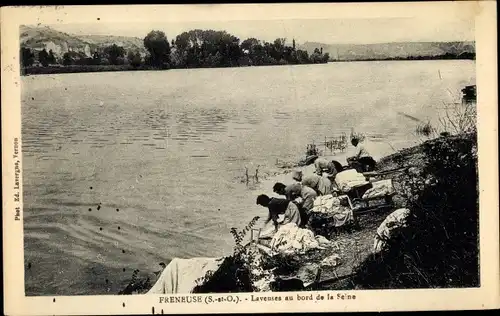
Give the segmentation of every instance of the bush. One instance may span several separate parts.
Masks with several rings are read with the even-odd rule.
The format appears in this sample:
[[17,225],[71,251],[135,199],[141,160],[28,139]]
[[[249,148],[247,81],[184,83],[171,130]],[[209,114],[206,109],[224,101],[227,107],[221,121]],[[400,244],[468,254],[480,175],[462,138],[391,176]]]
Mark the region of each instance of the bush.
[[407,180],[404,184],[407,206],[412,211],[412,215],[408,220],[408,229],[389,247],[390,251],[382,256],[370,256],[358,268],[354,282],[363,288],[421,288],[444,287],[470,287],[479,286],[479,259],[478,220],[479,216],[477,168],[477,141],[475,132],[451,137],[442,137],[432,141],[425,142],[422,147],[427,162],[423,169],[410,170],[406,176]]
[[254,259],[254,255],[250,248],[241,244],[244,238],[256,223],[259,217],[254,217],[244,229],[240,233],[234,228],[231,229],[231,233],[234,239],[235,243],[233,254],[223,259],[223,261],[216,271],[208,271],[204,277],[197,281],[198,285],[193,289],[192,293],[227,293],[250,292],[254,292],[253,282],[250,271]]

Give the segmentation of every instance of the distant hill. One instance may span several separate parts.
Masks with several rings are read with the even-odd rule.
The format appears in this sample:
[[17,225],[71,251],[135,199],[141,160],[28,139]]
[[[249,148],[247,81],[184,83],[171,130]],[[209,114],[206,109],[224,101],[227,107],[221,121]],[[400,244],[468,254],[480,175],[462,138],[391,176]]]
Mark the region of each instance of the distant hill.
[[[331,59],[351,61],[352,60],[375,59],[398,58],[421,56],[437,56],[447,54],[475,53],[475,42],[413,42],[370,44],[327,44],[315,42],[306,42],[303,44],[296,45],[298,49],[307,50],[311,55],[315,48],[323,48],[323,53],[329,53]],[[123,46],[126,50],[138,51],[144,56],[146,52],[141,38],[121,36],[93,35],[79,35],[69,34],[55,30],[46,26],[35,27],[31,26],[21,26],[20,31],[20,38],[21,46],[37,50],[46,49],[51,50],[60,57],[66,52],[71,51],[75,51],[85,53],[88,57],[94,52],[112,44]]]
[[88,57],[94,52],[112,44],[122,46],[127,50],[139,51],[142,55],[146,54],[142,39],[133,37],[115,36],[87,35],[74,35],[58,31],[46,26],[37,27],[27,26],[20,26],[20,41],[21,47],[32,48],[30,49],[40,50],[44,48],[53,50],[56,55],[60,57],[66,52],[71,51],[75,51],[85,53]]
[[83,40],[89,43],[104,47],[114,44],[124,47],[127,51],[132,49],[133,51],[137,50],[141,52],[145,52],[144,44],[142,39],[134,37],[117,36],[99,35],[79,35],[78,37]]
[[475,42],[410,42],[392,43],[370,44],[327,44],[315,42],[306,42],[296,47],[299,49],[305,50],[311,53],[317,48],[323,48],[323,53],[328,53],[332,59],[341,60],[379,59],[392,58],[400,58],[422,56],[437,56],[447,54],[475,53]]
[[76,36],[65,33],[46,27],[40,27],[20,26],[20,42],[21,46],[33,49],[42,49],[47,46],[55,46],[67,51],[70,48],[77,50],[84,50],[87,45],[90,47],[89,43],[84,41]]

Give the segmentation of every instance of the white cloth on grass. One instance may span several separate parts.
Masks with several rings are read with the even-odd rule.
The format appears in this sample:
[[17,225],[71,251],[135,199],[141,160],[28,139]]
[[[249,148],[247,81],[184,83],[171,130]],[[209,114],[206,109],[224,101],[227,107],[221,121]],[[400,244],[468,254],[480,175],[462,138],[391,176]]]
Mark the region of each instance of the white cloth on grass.
[[188,259],[174,258],[162,272],[154,286],[146,294],[185,294],[190,293],[197,285],[196,280],[205,276],[208,270],[215,272],[222,261],[217,258],[196,258]]
[[410,210],[406,208],[401,208],[396,210],[387,216],[385,220],[381,223],[377,230],[377,234],[374,239],[373,253],[378,253],[385,249],[388,241],[400,234],[401,230],[407,226],[407,220],[410,214]]

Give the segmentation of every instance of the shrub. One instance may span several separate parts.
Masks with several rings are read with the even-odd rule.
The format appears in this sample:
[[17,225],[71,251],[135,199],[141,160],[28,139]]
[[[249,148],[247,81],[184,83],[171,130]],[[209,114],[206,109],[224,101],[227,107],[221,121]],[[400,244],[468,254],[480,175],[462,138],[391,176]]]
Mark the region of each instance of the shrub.
[[254,254],[252,250],[242,244],[243,240],[247,233],[256,223],[259,218],[258,216],[252,219],[240,233],[236,228],[231,228],[231,233],[235,243],[233,254],[223,259],[222,263],[216,271],[208,271],[205,276],[197,280],[197,286],[193,289],[192,293],[225,293],[254,292],[253,281],[251,275],[252,263],[254,260]]
[[431,124],[430,122],[425,122],[427,123],[422,123],[416,126],[416,134],[420,136],[423,136],[427,138],[431,138],[431,137],[435,136],[436,130]]
[[426,165],[421,169],[408,170],[404,184],[407,206],[413,212],[408,221],[408,227],[398,239],[393,241],[388,252],[382,256],[371,255],[357,269],[357,274],[354,281],[362,288],[420,288],[443,287],[470,287],[479,286],[478,195],[477,166],[477,141],[475,133],[439,138],[421,145],[426,158]]
[[468,99],[464,98],[461,103],[454,103],[446,105],[444,113],[440,115],[439,120],[439,128],[440,132],[447,132],[452,134],[475,133],[476,131],[476,119],[477,115],[476,102],[467,100]]

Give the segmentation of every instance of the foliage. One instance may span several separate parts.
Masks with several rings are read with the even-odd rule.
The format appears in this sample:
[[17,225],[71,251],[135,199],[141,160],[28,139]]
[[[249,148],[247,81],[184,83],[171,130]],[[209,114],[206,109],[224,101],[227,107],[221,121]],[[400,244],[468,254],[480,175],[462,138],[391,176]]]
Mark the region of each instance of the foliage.
[[251,230],[258,220],[259,218],[260,217],[256,216],[247,224],[241,232],[238,232],[236,228],[232,227],[230,231],[233,237],[235,244],[233,255],[237,256],[242,252],[244,251],[244,247],[242,246],[242,242],[247,233]]
[[215,271],[208,271],[205,276],[197,280],[197,286],[193,289],[193,293],[221,293],[244,292],[251,292],[255,291],[251,277],[251,271],[254,267],[255,255],[251,247],[243,246],[242,242],[247,233],[256,223],[259,218],[258,215],[250,221],[240,233],[236,228],[231,228],[231,233],[233,237],[235,244],[234,250],[232,255],[224,258],[219,268]]
[[238,38],[224,31],[204,30],[196,29],[186,32],[184,32],[177,36],[175,40],[176,55],[183,58],[177,58],[177,67],[208,67],[239,66],[238,61],[241,55]]
[[280,253],[276,253],[275,255],[267,257],[265,261],[264,259],[262,268],[266,270],[273,269],[273,272],[277,275],[289,275],[297,271],[303,263],[301,259],[295,254]]
[[93,64],[100,64],[101,62],[101,54],[100,56],[99,52],[95,51],[97,52],[94,52],[92,59],[93,59]]
[[475,100],[470,100],[464,97],[461,103],[454,103],[446,105],[443,112],[439,115],[437,126],[433,126],[429,121],[418,124],[415,131],[417,136],[422,136],[429,139],[445,135],[457,135],[471,133],[475,133],[477,128],[476,122],[477,112],[476,104]]
[[[158,69],[177,68],[221,67],[276,65],[319,63],[326,63],[329,59],[328,53],[323,54],[322,49],[318,48],[309,56],[308,52],[303,50],[297,50],[294,38],[291,46],[286,44],[286,38],[278,38],[271,42],[262,41],[255,38],[247,38],[240,43],[239,38],[225,31],[195,29],[179,34],[170,44],[164,32],[157,30],[151,30],[142,41],[148,54],[143,61],[138,51],[127,51],[122,47],[115,44],[102,48],[96,48],[91,58],[80,52],[72,51],[66,52],[62,57],[61,63],[65,66],[74,65],[122,65],[127,62],[135,68],[139,68],[143,62],[147,67]],[[38,58],[41,64],[45,66],[57,63],[56,56],[50,51],[47,57],[45,49]],[[21,53],[23,67],[30,67],[35,61],[35,56],[30,56],[30,49],[23,49]]]
[[164,32],[155,30],[153,30],[147,34],[143,41],[145,47],[149,54],[146,60],[148,64],[156,68],[164,69],[169,67],[170,59],[171,48],[167,38]]
[[70,53],[69,52],[65,52],[67,53],[64,53],[63,58],[63,65],[70,65],[74,64],[74,59],[72,58]]
[[51,48],[49,51],[48,60],[48,64],[56,64],[57,62],[56,57],[53,52]]
[[141,65],[142,59],[142,58],[139,52],[137,52],[129,51],[127,57],[129,64],[133,66],[134,67],[138,67]]
[[435,136],[436,130],[431,124],[430,122],[425,122],[427,123],[420,123],[416,128],[416,134],[420,136],[423,136],[429,138]]
[[38,59],[42,66],[47,67],[49,63],[49,55],[45,49],[42,49],[38,54]]
[[35,56],[31,49],[23,47],[22,46],[20,54],[21,64],[24,67],[28,67],[33,65],[35,60]]
[[114,44],[104,48],[104,53],[110,64],[115,65],[123,64],[123,58],[125,55],[125,49],[122,47],[115,44]]
[[175,48],[172,54],[172,63],[174,67],[183,68],[206,67],[228,67],[246,65],[262,65],[293,64],[317,62],[327,62],[329,58],[327,54],[324,55],[319,53],[315,61],[311,60],[306,51],[296,51],[294,44],[287,46],[285,38],[277,38],[271,43],[252,38],[245,39],[240,43],[240,39],[224,31],[205,30],[195,29],[178,35],[174,43]]
[[476,120],[477,114],[476,103],[468,101],[464,99],[461,103],[453,103],[446,106],[444,113],[440,115],[439,120],[440,125],[438,129],[441,133],[446,132],[453,134],[472,133],[476,132]]
[[254,54],[255,52],[255,48],[257,45],[261,45],[261,42],[255,38],[249,38],[243,41],[242,42],[240,46],[242,50],[244,50],[248,51],[249,54]]
[[393,240],[388,252],[382,256],[371,256],[358,267],[356,281],[359,286],[367,288],[418,288],[441,287],[473,287],[479,285],[478,236],[478,216],[477,141],[475,133],[444,137],[421,144],[426,158],[426,165],[421,169],[414,168],[407,171],[403,194],[406,198],[407,206],[413,214],[408,220],[408,227],[398,239]]
[[143,294],[147,292],[152,286],[151,282],[149,277],[144,279],[138,277],[139,270],[135,269],[133,272],[131,279],[126,287],[118,293],[119,295],[136,294]]

